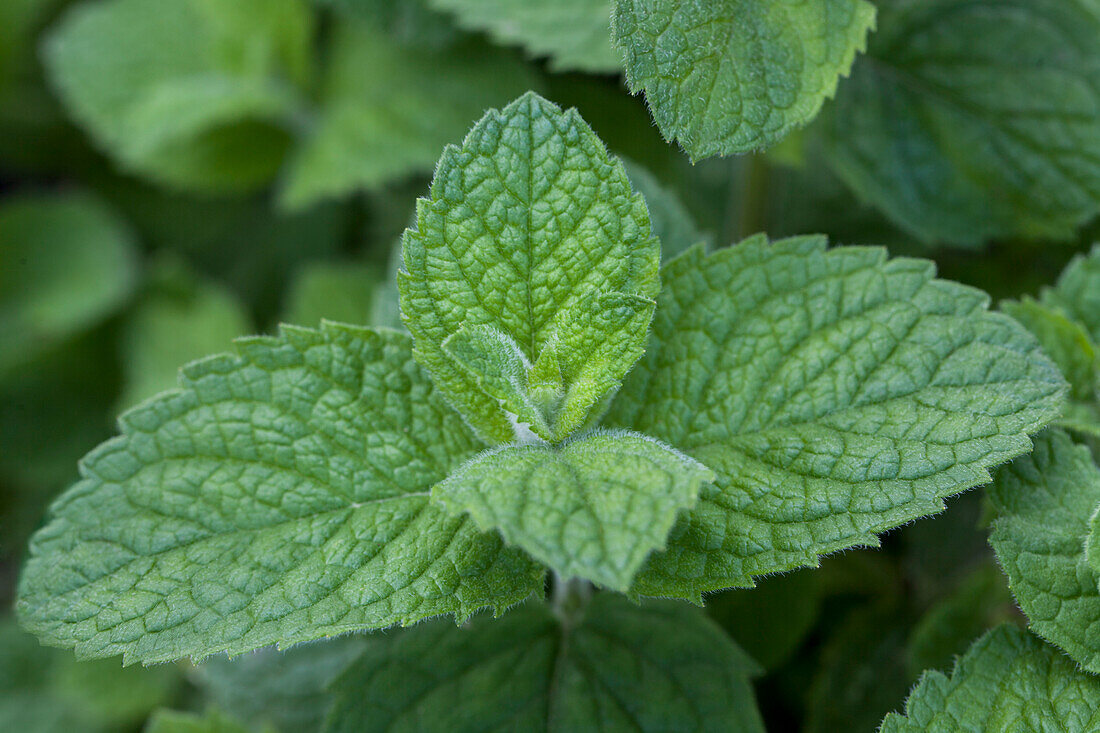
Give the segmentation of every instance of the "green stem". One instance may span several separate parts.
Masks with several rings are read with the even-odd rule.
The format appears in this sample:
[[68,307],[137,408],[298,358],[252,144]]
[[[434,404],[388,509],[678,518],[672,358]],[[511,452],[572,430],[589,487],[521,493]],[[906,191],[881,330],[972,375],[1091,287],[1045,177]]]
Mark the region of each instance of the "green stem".
[[583,616],[592,595],[593,589],[589,582],[576,578],[566,579],[555,571],[552,578],[551,599],[551,607],[554,613],[558,617],[566,631],[576,626]]
[[750,156],[747,161],[741,194],[739,240],[765,230],[767,223],[767,211],[769,168],[765,157],[761,152]]

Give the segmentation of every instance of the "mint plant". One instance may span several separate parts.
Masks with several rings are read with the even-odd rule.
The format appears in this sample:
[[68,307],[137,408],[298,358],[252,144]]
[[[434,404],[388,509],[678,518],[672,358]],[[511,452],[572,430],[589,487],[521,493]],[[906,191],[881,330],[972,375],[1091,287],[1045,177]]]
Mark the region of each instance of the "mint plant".
[[1100,259],[1096,144],[1100,137],[1100,13],[1091,0],[243,0],[25,0],[0,4],[0,600],[0,729],[34,733],[331,733],[341,731],[1092,731],[1100,721]]

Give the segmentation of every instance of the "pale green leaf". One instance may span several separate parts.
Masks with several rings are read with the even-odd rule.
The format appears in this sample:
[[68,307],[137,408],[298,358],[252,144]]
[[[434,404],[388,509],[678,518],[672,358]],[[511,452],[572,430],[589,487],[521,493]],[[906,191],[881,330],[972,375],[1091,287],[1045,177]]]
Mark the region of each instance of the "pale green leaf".
[[50,78],[73,116],[120,166],[165,184],[189,189],[219,191],[251,188],[269,181],[280,165],[303,105],[300,88],[308,78],[313,27],[312,14],[302,0],[110,0],[78,4],[51,34],[44,50]]
[[342,13],[363,19],[384,30],[389,37],[406,44],[429,48],[439,48],[455,42],[463,34],[445,14],[434,10],[429,5],[429,0],[321,0],[314,0],[318,4],[332,6]]
[[612,34],[623,51],[628,82],[633,93],[644,91],[655,121],[667,140],[676,140],[693,159],[759,150],[775,144],[788,133],[815,118],[825,100],[835,94],[839,76],[847,74],[858,51],[863,50],[868,32],[875,24],[875,7],[864,0],[619,0],[612,19]]
[[432,489],[432,498],[443,503],[452,514],[469,513],[482,530],[498,530],[509,545],[517,545],[567,578],[579,577],[619,591],[627,590],[640,566],[654,549],[661,548],[680,511],[693,505],[702,486],[714,479],[711,471],[697,462],[645,436],[623,432],[598,432],[570,439],[556,447],[543,444],[500,447],[477,456]]
[[540,0],[430,0],[430,4],[437,9],[453,13],[458,24],[471,30],[484,31],[501,42],[521,44],[533,57],[548,56],[550,68],[557,71],[573,70],[597,73],[621,71],[620,55],[612,46],[610,38],[610,18],[613,0],[558,0],[551,2]]
[[1045,303],[1061,307],[1074,319],[1087,329],[1094,343],[1100,343],[1100,244],[1094,244],[1089,255],[1077,255],[1065,269],[1054,287],[1045,291],[1042,298]]
[[880,733],[1007,733],[1012,731],[1091,731],[1100,727],[1100,679],[1078,671],[1071,660],[1026,632],[1013,626],[1003,625],[992,630],[976,641],[959,661],[949,677],[937,671],[926,672],[905,703],[905,714],[891,713],[883,721]]
[[253,331],[249,318],[242,305],[231,292],[213,283],[194,279],[191,274],[167,268],[154,275],[154,284],[125,320],[120,345],[126,383],[120,405],[127,407],[177,386],[179,369],[186,363],[229,348],[233,339]]
[[836,170],[861,197],[875,204],[909,232],[925,240],[968,245],[1007,236],[1067,238],[1100,209],[1100,14],[1080,0],[890,0],[880,5],[879,31],[836,98],[826,121],[830,157]]
[[343,18],[333,31],[317,121],[289,164],[281,195],[284,204],[293,208],[304,207],[324,198],[345,196],[359,189],[375,189],[395,178],[430,171],[444,145],[460,138],[487,107],[500,106],[535,83],[527,69],[514,57],[473,40],[438,49],[401,45],[382,28],[354,18]]
[[333,698],[327,691],[328,685],[363,652],[366,641],[362,636],[347,635],[339,638],[300,645],[284,651],[268,648],[232,659],[216,658],[208,660],[196,669],[196,684],[216,707],[241,720],[266,724],[286,733],[312,733],[320,730]]
[[468,629],[436,622],[371,640],[367,653],[333,687],[337,700],[327,733],[409,732],[431,729],[456,733],[502,730],[560,733],[579,731],[735,731],[739,733],[764,733],[748,679],[758,673],[756,665],[698,610],[667,602],[639,607],[614,594],[596,594],[579,621],[562,622],[543,604],[528,604],[496,620],[476,619]]
[[362,325],[373,323],[372,316],[378,285],[376,272],[370,267],[349,262],[316,262],[303,266],[296,274],[289,287],[282,318],[284,322],[314,326],[322,320],[327,320]]
[[148,401],[121,417],[122,435],[100,446],[82,461],[83,479],[53,504],[53,519],[35,536],[19,588],[18,609],[22,622],[48,644],[74,648],[81,657],[124,654],[127,661],[158,662],[189,656],[200,658],[221,651],[239,653],[277,642],[284,646],[357,629],[382,627],[446,613],[464,617],[485,605],[501,609],[541,590],[542,570],[494,536],[478,533],[469,520],[450,518],[429,503],[428,489],[482,447],[443,401],[412,357],[412,341],[404,334],[325,324],[320,331],[286,327],[282,336],[239,340],[238,355],[214,356],[183,369],[182,389]]
[[119,307],[131,293],[136,273],[135,244],[130,230],[111,211],[98,202],[79,193],[56,196],[39,195],[10,198],[0,204],[0,374],[33,360],[34,356],[103,319]]
[[[1089,334],[1081,323],[1071,320],[1061,307],[1047,305],[1025,296],[1021,301],[1005,301],[1000,309],[1020,322],[1037,337],[1046,352],[1057,364],[1070,385],[1069,401],[1062,416],[1057,422],[1060,426],[1079,432],[1100,436],[1100,355]],[[1044,300],[1053,301],[1052,295],[1057,291],[1046,290]],[[1100,288],[1100,277],[1095,284]]]
[[1019,605],[1028,618],[1033,631],[1064,649],[1087,670],[1100,673],[1100,576],[1087,558],[1086,546],[1095,542],[1090,532],[1090,521],[1100,501],[1100,472],[1086,447],[1077,445],[1064,433],[1051,429],[1036,438],[1034,451],[999,470],[988,494],[998,514],[989,538]]
[[930,261],[890,258],[880,248],[840,247],[828,250],[822,236],[768,242],[762,235],[708,256],[699,246],[665,265],[662,290],[647,353],[627,379],[604,422],[654,436],[714,469],[719,480],[703,490],[698,505],[672,530],[667,551],[654,555],[635,586],[638,593],[698,598],[701,592],[732,586],[750,586],[754,576],[815,564],[819,555],[854,546],[875,546],[877,533],[942,510],[943,498],[989,481],[989,469],[1031,449],[1028,436],[1059,415],[1066,386],[1060,374],[1029,333],[1006,315],[987,312],[988,298],[978,290],[936,279]]
[[491,326],[514,342],[531,366],[555,358],[561,371],[563,399],[547,421],[554,429],[542,438],[560,438],[580,426],[612,392],[643,351],[651,306],[643,303],[658,292],[659,243],[652,237],[644,200],[633,192],[623,169],[574,110],[564,111],[531,92],[500,111],[490,110],[459,147],[448,146],[440,160],[428,199],[419,201],[416,228],[406,232],[403,242],[403,271],[398,274],[403,318],[416,339],[417,354],[442,390],[476,430],[489,441],[506,444],[516,439],[515,419],[442,349],[443,342],[463,326]]

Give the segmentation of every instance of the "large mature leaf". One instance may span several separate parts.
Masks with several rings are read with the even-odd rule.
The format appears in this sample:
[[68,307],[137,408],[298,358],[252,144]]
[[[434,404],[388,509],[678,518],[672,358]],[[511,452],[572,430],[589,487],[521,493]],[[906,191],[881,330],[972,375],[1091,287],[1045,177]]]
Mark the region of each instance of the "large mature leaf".
[[558,446],[538,445],[504,446],[477,456],[432,489],[432,498],[442,501],[453,514],[469,513],[482,530],[498,529],[508,545],[518,545],[566,578],[578,577],[624,592],[651,551],[662,547],[680,511],[693,505],[702,486],[715,478],[711,471],[694,460],[650,438],[633,433],[599,431],[571,439]]
[[503,42],[522,44],[533,56],[549,56],[551,69],[595,72],[619,72],[621,65],[619,53],[612,48],[610,37],[610,18],[613,0],[558,0],[552,3],[541,0],[430,0],[431,6],[454,13],[459,24],[472,30],[483,30]]
[[320,332],[287,327],[281,337],[240,340],[240,356],[220,355],[184,368],[181,389],[142,404],[121,417],[122,435],[93,451],[82,463],[83,479],[54,504],[52,521],[35,536],[19,588],[18,610],[25,625],[48,644],[75,648],[80,657],[124,654],[127,661],[154,662],[226,651],[238,653],[276,642],[287,645],[354,629],[389,626],[449,612],[463,618],[482,606],[505,607],[541,589],[542,570],[494,536],[479,534],[468,520],[447,518],[442,509],[429,505],[428,489],[480,446],[412,360],[410,339],[401,333],[325,325]]
[[[507,401],[493,388],[511,375],[499,371],[518,362],[517,390],[526,391],[532,373],[556,383],[557,403],[544,410],[546,426],[530,425],[544,439],[560,439],[582,425],[613,391],[642,352],[658,286],[659,244],[652,236],[644,200],[633,192],[624,171],[574,109],[566,112],[531,92],[501,110],[490,110],[459,147],[448,147],[440,160],[428,199],[419,201],[416,228],[406,232],[403,243],[404,271],[399,274],[402,314],[416,341],[417,355],[443,391],[481,435],[494,442],[512,442],[517,436],[516,417],[521,411],[514,398]],[[463,356],[444,348],[445,342],[465,327]],[[473,346],[491,351],[476,359]],[[493,333],[470,333],[474,329],[492,329]]]
[[989,481],[989,469],[1030,449],[1028,436],[1058,415],[1065,387],[1061,375],[1029,333],[1006,315],[987,312],[988,297],[978,290],[935,279],[931,262],[904,258],[888,259],[882,249],[843,247],[827,251],[824,237],[805,237],[774,242],[760,235],[709,256],[698,246],[666,265],[650,347],[622,388],[605,422],[652,435],[691,455],[718,473],[718,482],[704,489],[697,505],[673,530],[666,552],[654,554],[635,587],[641,593],[699,598],[700,591],[751,585],[753,576],[815,564],[819,555],[848,547],[877,545],[876,533],[943,509],[943,498]]
[[1012,591],[1035,632],[1064,649],[1086,669],[1100,673],[1100,576],[1087,557],[1086,548],[1097,540],[1090,534],[1090,520],[1100,502],[1100,472],[1086,447],[1075,445],[1065,433],[1052,429],[1036,438],[1034,452],[999,470],[989,495],[999,514],[989,539],[1008,578]]
[[875,21],[875,7],[864,0],[619,0],[612,21],[613,36],[624,51],[627,76],[632,92],[644,91],[654,118],[666,139],[676,140],[693,159],[758,150],[772,145],[816,116],[825,99],[834,95],[839,76],[847,74],[857,52],[864,47],[866,36]]
[[111,0],[83,3],[73,9],[48,39],[45,56],[52,81],[72,114],[121,166],[164,183],[196,190],[228,190],[254,187],[270,179],[280,164],[290,140],[290,130],[301,109],[300,88],[309,74],[312,15],[302,0]]
[[936,671],[927,671],[906,701],[905,715],[890,713],[882,723],[881,733],[979,733],[987,731],[1078,731],[1095,730],[1100,724],[1100,679],[1078,671],[1070,660],[1026,632],[1012,626],[1004,625],[992,630],[973,644],[957,664],[950,677]]
[[[1082,324],[1071,319],[1061,307],[1045,304],[1026,297],[1017,302],[1009,301],[1001,304],[1001,309],[1024,325],[1038,338],[1044,349],[1059,367],[1070,385],[1069,401],[1058,424],[1071,430],[1100,437],[1100,354],[1088,332]],[[1046,290],[1044,300],[1053,302],[1056,291]],[[1096,285],[1100,289],[1100,278]]]
[[135,279],[136,259],[132,234],[114,214],[98,202],[79,194],[56,196],[42,195],[13,198],[0,205],[0,376],[9,369],[32,360],[35,355],[107,316],[129,296]]
[[749,681],[759,669],[699,610],[668,602],[639,607],[614,594],[597,594],[579,620],[560,620],[543,604],[526,605],[497,620],[476,619],[470,628],[455,628],[453,624],[434,623],[371,640],[367,653],[333,687],[338,700],[330,718],[329,733],[356,733],[437,730],[461,733],[490,730],[557,731],[711,731],[764,732]]
[[374,189],[395,178],[430,171],[444,145],[461,137],[486,108],[501,105],[534,85],[534,80],[517,58],[473,40],[442,48],[411,47],[397,42],[390,33],[375,25],[351,18],[343,18],[334,30],[317,123],[289,166],[282,194],[284,204],[301,208],[323,198],[344,196],[358,189]]
[[880,32],[874,35],[867,55],[858,62],[850,80],[842,88],[828,118],[831,159],[837,171],[859,195],[877,205],[907,230],[926,240],[970,244],[1002,236],[1066,237],[1100,209],[1100,15],[1084,0],[933,0],[928,2],[889,1],[881,4]]

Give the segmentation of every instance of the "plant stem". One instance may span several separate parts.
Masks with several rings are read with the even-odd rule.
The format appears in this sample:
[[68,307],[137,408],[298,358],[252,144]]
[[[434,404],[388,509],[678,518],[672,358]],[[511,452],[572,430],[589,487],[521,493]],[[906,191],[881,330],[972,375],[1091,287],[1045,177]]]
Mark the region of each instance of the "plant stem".
[[555,571],[552,578],[551,597],[551,608],[566,630],[575,627],[582,617],[591,597],[593,588],[588,582],[577,578],[565,579]]

